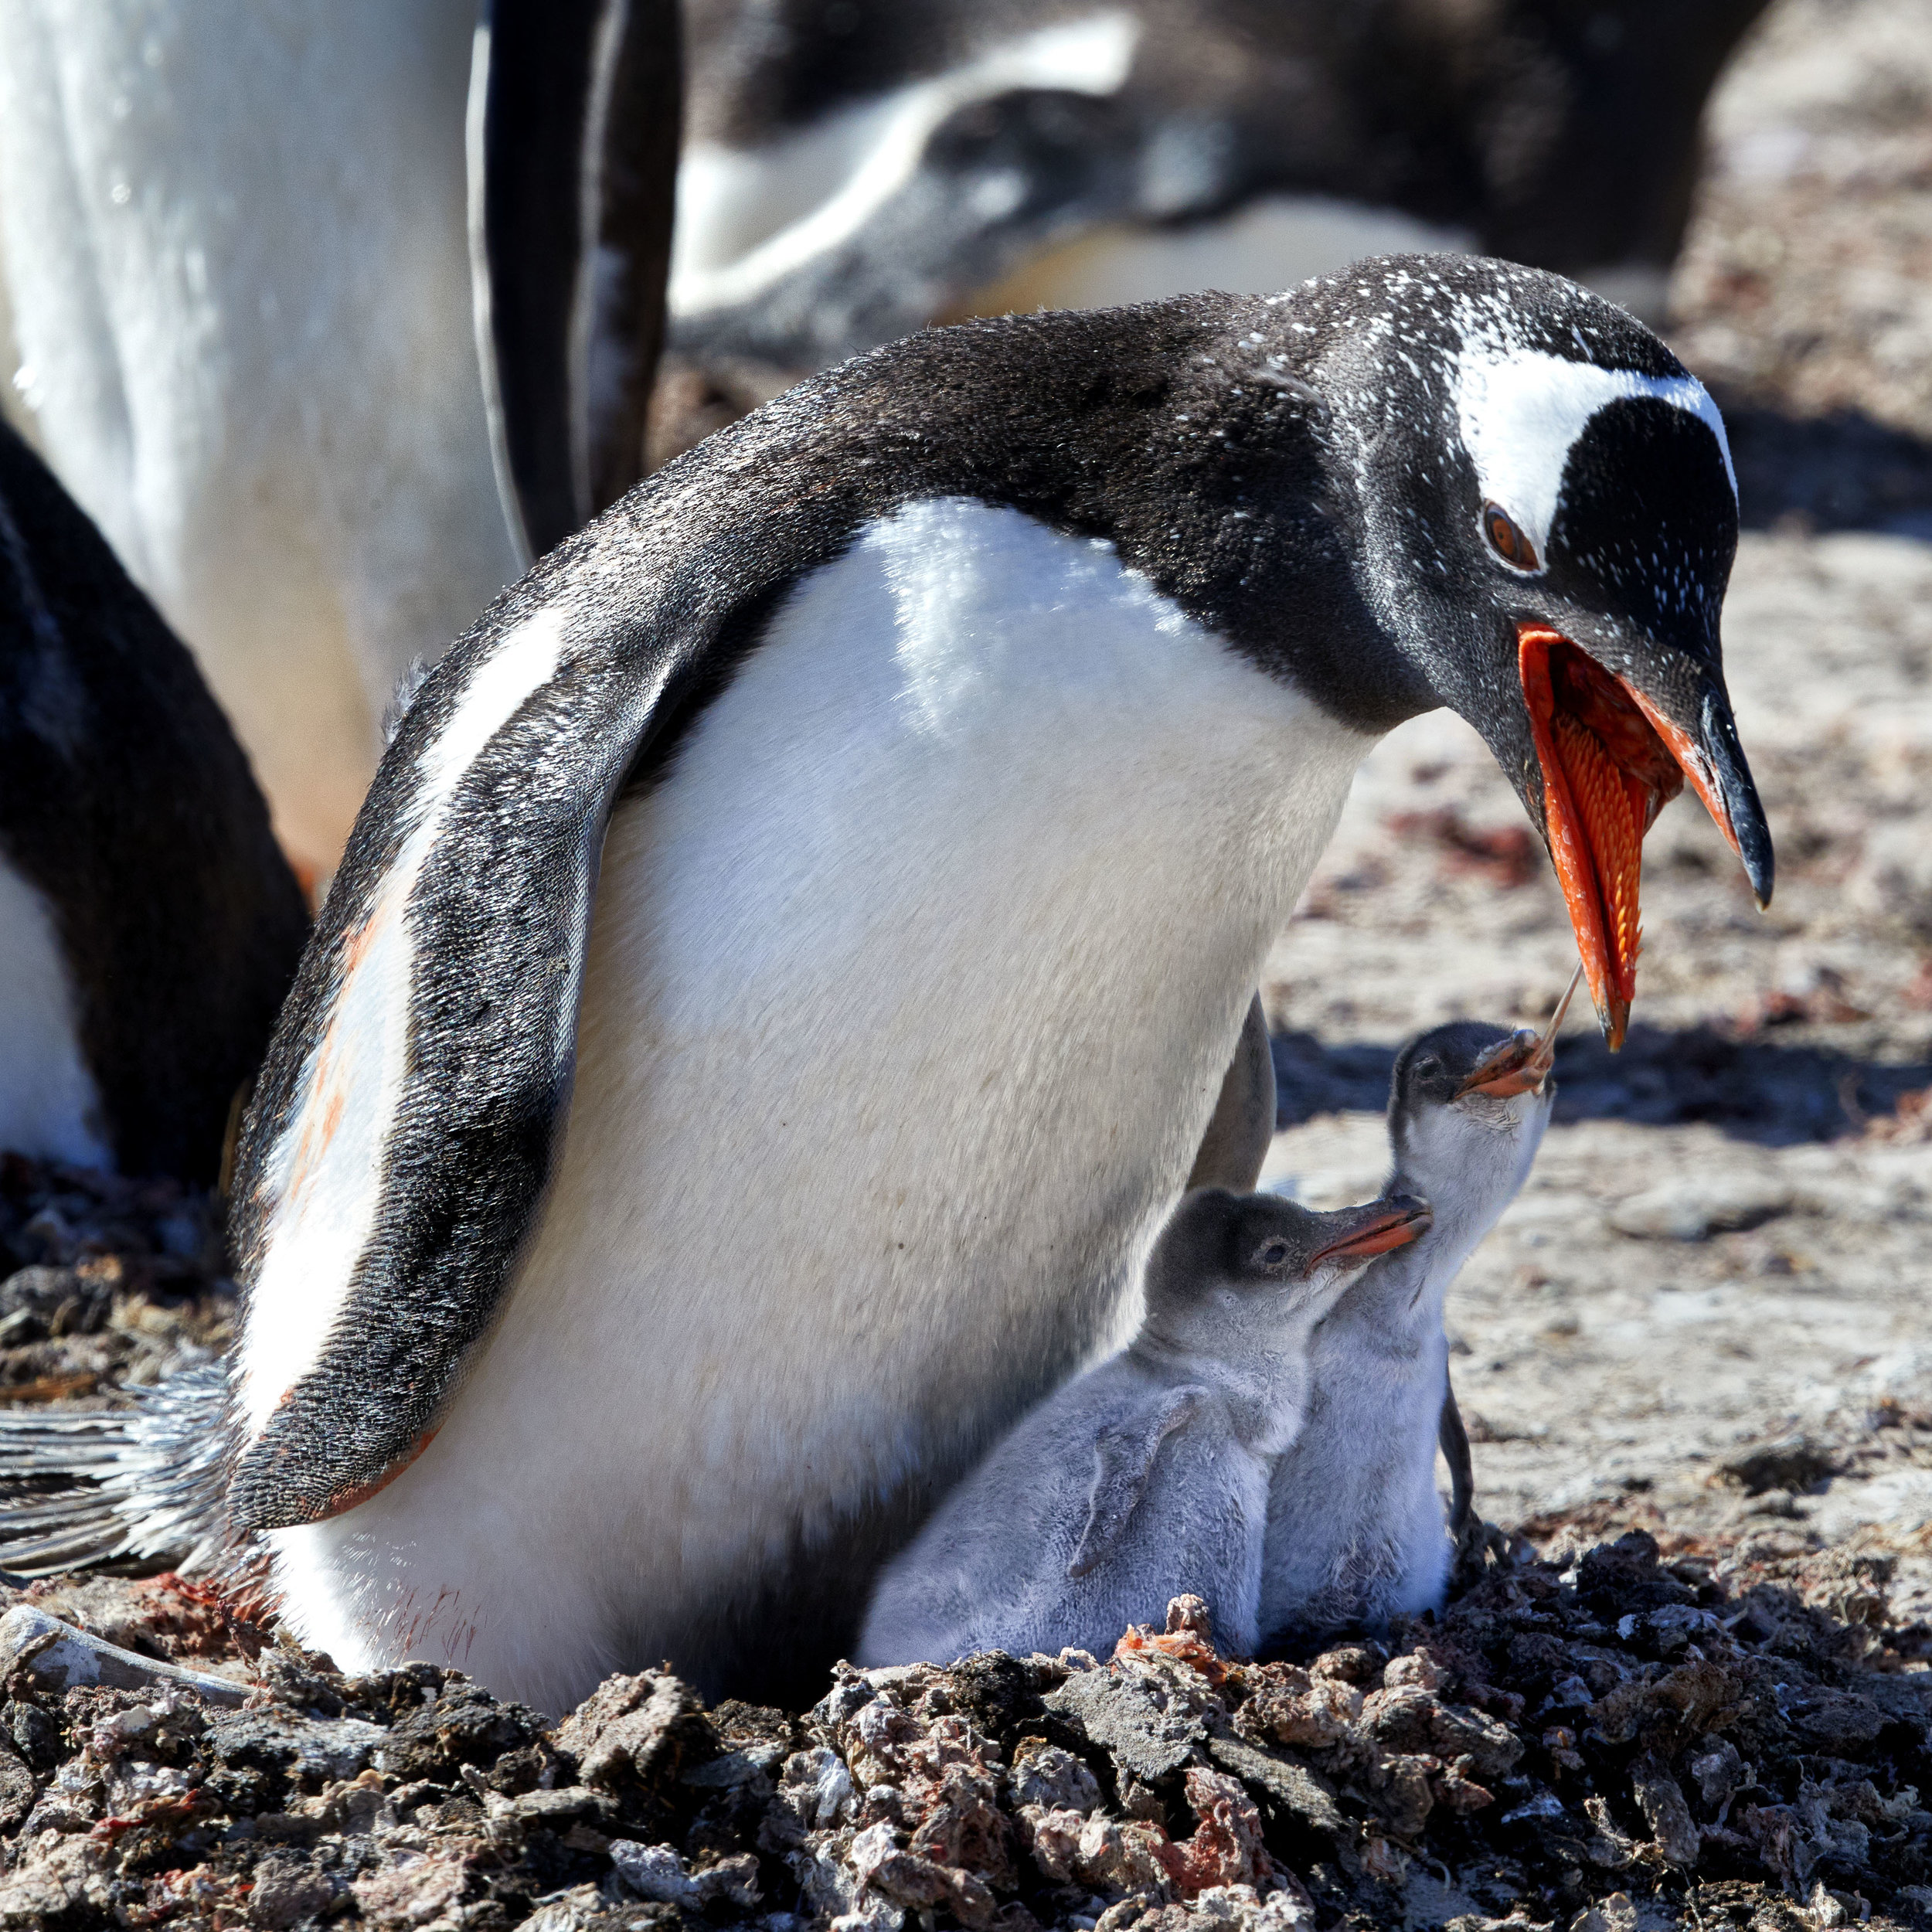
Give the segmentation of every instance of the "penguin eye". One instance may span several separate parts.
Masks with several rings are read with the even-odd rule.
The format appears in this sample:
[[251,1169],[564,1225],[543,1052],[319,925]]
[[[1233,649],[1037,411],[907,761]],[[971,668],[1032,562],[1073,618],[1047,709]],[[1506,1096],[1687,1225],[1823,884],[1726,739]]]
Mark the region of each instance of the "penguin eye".
[[1442,1064],[1439,1056],[1429,1054],[1416,1063],[1414,1070],[1418,1074],[1426,1077],[1434,1076],[1441,1072]]
[[1484,532],[1492,549],[1514,569],[1534,572],[1540,567],[1532,543],[1518,524],[1498,505],[1492,502],[1484,504],[1481,518]]
[[1270,1270],[1279,1268],[1289,1260],[1291,1251],[1290,1244],[1284,1239],[1277,1238],[1266,1242],[1253,1257],[1254,1264],[1260,1268]]

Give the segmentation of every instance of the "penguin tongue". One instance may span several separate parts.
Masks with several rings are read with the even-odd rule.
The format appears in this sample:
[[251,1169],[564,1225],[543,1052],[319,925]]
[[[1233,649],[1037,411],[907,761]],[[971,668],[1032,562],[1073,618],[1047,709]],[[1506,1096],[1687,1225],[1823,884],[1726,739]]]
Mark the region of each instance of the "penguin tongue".
[[1682,788],[1684,773],[1649,719],[1617,679],[1558,632],[1519,627],[1519,669],[1544,783],[1546,819],[1551,852],[1570,911],[1590,992],[1612,1049],[1621,1046],[1634,992],[1640,940],[1638,892],[1641,841],[1662,808]]

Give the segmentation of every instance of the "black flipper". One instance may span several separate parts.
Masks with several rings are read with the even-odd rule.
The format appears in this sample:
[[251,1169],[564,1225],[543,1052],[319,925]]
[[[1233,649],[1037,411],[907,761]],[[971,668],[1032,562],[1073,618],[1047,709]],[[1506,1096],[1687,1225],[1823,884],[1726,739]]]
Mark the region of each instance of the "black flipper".
[[1451,1502],[1448,1528],[1451,1540],[1460,1544],[1472,1518],[1474,1490],[1472,1460],[1469,1441],[1451,1379],[1445,1375],[1444,1398],[1439,1419],[1439,1445],[1449,1468],[1451,1481]]
[[1252,1192],[1257,1183],[1275,1128],[1278,1097],[1264,1007],[1258,992],[1251,1002],[1216,1106],[1186,1183],[1188,1190],[1215,1185],[1236,1193]]
[[[1484,1521],[1474,1505],[1473,1465],[1469,1440],[1450,1378],[1445,1374],[1444,1399],[1439,1420],[1438,1444],[1449,1466],[1451,1481],[1451,1508],[1447,1528],[1454,1552],[1451,1574],[1451,1591],[1459,1594],[1481,1580],[1492,1553],[1500,1563],[1512,1560],[1512,1539],[1506,1532]],[[1519,1539],[1513,1548],[1522,1548]]]
[[679,12],[675,0],[492,0],[471,80],[471,244],[481,342],[499,478],[530,556],[540,556],[619,498],[642,474],[645,418],[661,338],[680,124]]
[[1116,1549],[1141,1499],[1160,1448],[1167,1437],[1186,1424],[1198,1412],[1211,1393],[1199,1385],[1185,1385],[1166,1393],[1162,1400],[1141,1413],[1102,1432],[1095,1445],[1095,1471],[1086,1523],[1066,1573],[1074,1579],[1090,1573]]

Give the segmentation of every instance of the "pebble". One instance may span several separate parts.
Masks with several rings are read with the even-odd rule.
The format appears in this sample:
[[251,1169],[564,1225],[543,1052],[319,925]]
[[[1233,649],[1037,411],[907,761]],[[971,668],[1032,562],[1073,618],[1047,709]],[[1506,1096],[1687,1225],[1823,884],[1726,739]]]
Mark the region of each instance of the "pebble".
[[233,1680],[145,1657],[117,1646],[27,1605],[20,1604],[0,1617],[0,1680],[21,1669],[37,1687],[56,1692],[90,1685],[131,1690],[167,1684],[194,1691],[209,1703],[239,1707],[250,1687]]
[[1643,1191],[1614,1207],[1608,1216],[1610,1225],[1618,1232],[1636,1238],[1701,1241],[1716,1233],[1747,1230],[1799,1209],[1801,1205],[1793,1189],[1768,1179],[1699,1177],[1675,1179]]

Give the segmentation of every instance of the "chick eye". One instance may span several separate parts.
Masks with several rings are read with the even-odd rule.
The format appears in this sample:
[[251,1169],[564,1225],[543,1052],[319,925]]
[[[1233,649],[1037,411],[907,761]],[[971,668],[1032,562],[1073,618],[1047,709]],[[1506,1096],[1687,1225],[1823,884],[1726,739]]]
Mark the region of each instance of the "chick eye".
[[1485,537],[1494,551],[1513,568],[1532,572],[1540,568],[1533,545],[1522,529],[1500,506],[1492,502],[1484,504],[1481,519]]
[[1254,1257],[1255,1264],[1264,1269],[1273,1269],[1282,1265],[1288,1260],[1291,1252],[1290,1246],[1284,1240],[1277,1239],[1268,1241],[1257,1252]]
[[1437,1056],[1425,1056],[1416,1063],[1415,1072],[1425,1077],[1432,1077],[1441,1070],[1441,1062]]

